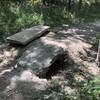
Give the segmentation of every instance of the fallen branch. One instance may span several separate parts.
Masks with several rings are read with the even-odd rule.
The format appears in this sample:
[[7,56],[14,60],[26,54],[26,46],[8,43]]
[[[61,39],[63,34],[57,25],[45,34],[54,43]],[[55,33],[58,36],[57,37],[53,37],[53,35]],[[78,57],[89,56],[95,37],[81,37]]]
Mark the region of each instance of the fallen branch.
[[97,55],[96,60],[97,65],[100,66],[100,38],[99,40],[98,51]]

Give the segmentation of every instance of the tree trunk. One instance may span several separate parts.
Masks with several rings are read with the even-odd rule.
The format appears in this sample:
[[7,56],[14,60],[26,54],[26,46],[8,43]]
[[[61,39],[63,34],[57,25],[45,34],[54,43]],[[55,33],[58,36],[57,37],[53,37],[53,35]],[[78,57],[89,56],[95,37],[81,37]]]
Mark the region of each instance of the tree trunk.
[[82,5],[82,0],[79,0],[79,11],[81,9]]
[[71,10],[71,0],[68,0],[68,10]]

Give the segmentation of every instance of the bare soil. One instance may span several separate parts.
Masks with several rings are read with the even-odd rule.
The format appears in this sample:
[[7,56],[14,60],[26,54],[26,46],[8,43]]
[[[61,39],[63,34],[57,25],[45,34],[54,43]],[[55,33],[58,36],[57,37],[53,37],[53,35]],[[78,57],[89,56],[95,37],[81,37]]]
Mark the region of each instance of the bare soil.
[[[78,25],[72,26],[65,25],[68,27],[62,27],[51,29],[55,32],[55,36],[51,37],[53,38],[53,42],[52,40],[44,41],[51,44],[58,45],[65,49],[65,51],[68,53],[64,56],[66,57],[64,63],[63,69],[58,69],[58,67],[54,67],[58,70],[55,73],[56,74],[52,74],[54,70],[50,69],[50,73],[49,74],[51,78],[51,80],[59,80],[61,86],[64,86],[64,92],[65,90],[68,94],[70,98],[70,100],[75,99],[75,96],[73,96],[74,92],[76,88],[72,83],[74,82],[72,81],[77,81],[78,83],[89,80],[96,77],[96,76],[100,75],[100,69],[95,62],[97,52],[97,48],[93,46],[97,34],[100,34],[100,25],[96,22],[92,23],[83,23]],[[1,43],[0,46],[0,100],[41,100],[41,94],[43,97],[43,91],[45,91],[46,87],[49,83],[50,85],[50,80],[45,79],[41,79],[36,76],[32,73],[32,71],[22,68],[17,65],[17,59],[20,57],[24,50],[24,47],[12,46],[10,46],[6,43]],[[56,63],[55,66],[58,66]]]

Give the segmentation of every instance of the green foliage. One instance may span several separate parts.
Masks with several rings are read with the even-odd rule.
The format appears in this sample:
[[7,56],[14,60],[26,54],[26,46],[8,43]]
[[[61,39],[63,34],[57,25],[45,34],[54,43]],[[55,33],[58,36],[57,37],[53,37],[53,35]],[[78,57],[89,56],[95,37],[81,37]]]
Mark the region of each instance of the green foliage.
[[29,3],[23,2],[25,3],[20,3],[8,1],[0,1],[0,6],[1,4],[0,9],[0,34],[2,35],[6,35],[8,36],[9,34],[17,32],[24,28],[30,27],[36,25],[44,23],[42,21],[42,15],[38,14],[34,12],[33,12],[32,8],[33,9],[31,5]]
[[[85,2],[86,1],[90,2],[90,0],[83,0],[83,5],[81,10],[80,11],[77,9],[77,5],[78,1],[80,0],[76,0],[77,2],[73,2],[76,4],[74,5],[73,5],[71,10],[69,12],[67,8],[68,5],[66,1],[67,0],[58,0],[60,1],[55,0],[51,2],[51,0],[22,0],[2,0],[4,1],[0,1],[0,36],[5,37],[11,34],[13,34],[17,32],[23,30],[21,29],[25,28],[40,24],[44,24],[52,26],[58,26],[64,24],[76,24],[85,21],[92,21],[96,19],[100,19],[100,8],[99,3],[96,3],[96,5],[93,4],[95,3],[91,1],[91,4],[90,6],[87,6]],[[52,3],[49,5],[44,6],[42,5],[44,1],[45,1],[47,5],[47,3]],[[34,4],[33,6],[32,2],[36,2],[40,4],[41,5]],[[53,3],[54,1],[55,3],[55,4]],[[59,4],[60,2],[60,6]]]
[[18,2],[11,2],[11,0],[8,1],[4,0],[5,1],[0,1],[0,6],[1,4],[0,9],[0,34],[3,35],[4,35],[4,34],[8,36],[10,34],[15,33],[23,29],[24,28],[30,27],[35,25],[42,24],[53,25],[51,26],[61,25],[63,23],[73,22],[71,21],[73,20],[75,16],[71,13],[66,12],[65,8],[63,7],[60,8],[59,6],[52,7],[52,6],[46,8],[41,6],[40,7],[38,6],[30,5],[32,4],[28,1],[30,0],[26,0],[27,2],[20,3]]
[[83,99],[88,100],[99,100],[100,98],[100,78],[95,78],[97,79],[92,80],[87,83],[85,83],[79,88],[77,92],[77,96],[78,100],[85,100]]
[[42,99],[40,100],[100,100],[100,79],[99,77],[97,78],[89,81],[79,82],[74,80],[71,82],[69,86],[73,86],[71,84],[74,84],[74,87],[73,87],[75,90],[73,95],[73,92],[70,96],[67,92],[67,91],[64,90],[65,87],[64,86],[61,82],[60,80],[55,80],[51,81],[51,83],[50,87],[46,90]]
[[67,100],[68,99],[68,95],[67,94],[64,90],[59,83],[59,81],[52,81],[51,84],[51,86],[47,89],[45,94],[43,98],[43,100]]

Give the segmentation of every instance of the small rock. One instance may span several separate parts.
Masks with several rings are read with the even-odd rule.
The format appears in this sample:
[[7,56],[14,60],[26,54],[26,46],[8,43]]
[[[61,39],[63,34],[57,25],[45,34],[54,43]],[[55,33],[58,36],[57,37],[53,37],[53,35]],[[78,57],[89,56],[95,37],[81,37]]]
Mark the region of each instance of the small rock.
[[10,58],[12,55],[13,54],[9,51],[4,51],[4,55],[6,58]]

